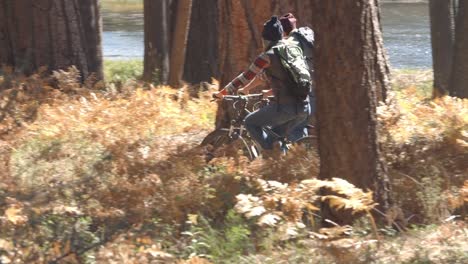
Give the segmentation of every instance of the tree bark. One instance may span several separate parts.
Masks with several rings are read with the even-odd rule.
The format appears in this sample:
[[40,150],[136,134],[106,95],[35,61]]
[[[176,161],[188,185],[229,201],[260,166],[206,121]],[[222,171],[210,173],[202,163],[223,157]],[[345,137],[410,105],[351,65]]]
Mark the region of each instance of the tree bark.
[[384,46],[382,33],[382,24],[380,23],[381,19],[380,6],[380,0],[373,0],[376,11],[377,12],[376,17],[378,23],[374,24],[375,28],[374,30],[380,34],[374,34],[375,42],[375,46],[374,48],[377,54],[378,59],[378,63],[375,64],[376,69],[375,71],[379,76],[382,81],[381,83],[376,83],[377,100],[385,102],[387,98],[387,94],[390,87],[390,79],[391,73],[389,64],[389,60]]
[[83,25],[84,38],[86,43],[85,48],[85,52],[87,56],[88,66],[90,72],[95,73],[96,77],[100,80],[104,79],[103,70],[102,38],[100,33],[99,34],[91,33],[90,32],[102,32],[102,19],[100,15],[100,6],[97,0],[81,0],[79,4],[81,12],[81,21]]
[[219,35],[219,53],[220,84],[224,86],[242,71],[246,69],[253,59],[263,51],[261,35],[264,22],[274,15],[280,16],[288,12],[293,13],[298,19],[298,26],[311,26],[312,11],[309,1],[293,0],[258,0],[254,2],[246,0],[222,0],[218,2],[219,4],[219,28],[221,29]]
[[465,0],[460,0],[458,10],[456,21],[454,51],[453,62],[451,79],[450,88],[450,95],[461,98],[468,98],[468,2]]
[[101,30],[100,25],[100,17],[97,0],[80,1],[76,0],[39,0],[35,1],[23,0],[1,0],[0,5],[0,64],[13,66],[18,73],[30,74],[42,66],[47,66],[49,70],[64,69],[74,64],[81,72],[84,81],[92,72],[96,72],[98,76],[102,77],[102,54],[99,47]]
[[183,79],[190,83],[199,83],[203,81],[210,82],[212,77],[217,78],[219,73],[218,60],[218,30],[222,28],[218,27],[218,0],[193,0],[192,11],[189,33],[187,43],[186,59]]
[[448,93],[451,70],[452,66],[454,35],[453,33],[454,29],[453,0],[429,0],[429,6],[430,20],[431,36],[432,50],[433,66],[434,80],[433,84],[434,88],[433,95],[437,97]]
[[319,135],[320,171],[320,179],[330,179],[334,177],[344,178],[358,187],[372,190],[380,208],[385,211],[390,205],[390,187],[385,164],[381,157],[377,131],[376,107],[378,100],[378,88],[386,86],[387,75],[382,49],[382,42],[378,9],[374,0],[338,1],[326,1],[312,0],[315,17],[316,45],[315,67],[317,94],[317,114]]
[[[241,72],[245,70],[255,58],[258,55],[263,51],[261,35],[264,22],[270,18],[272,14],[280,16],[289,12],[293,13],[298,19],[298,26],[311,26],[313,16],[310,1],[292,0],[256,0],[255,2],[246,0],[218,0],[219,15],[218,26],[220,28],[218,40],[219,78],[221,88],[224,86]],[[216,120],[216,128],[225,126],[229,123],[222,108],[219,108]],[[267,88],[264,84],[263,88]]]
[[175,16],[176,20],[175,23],[175,30],[173,34],[172,41],[172,46],[170,60],[169,83],[172,87],[178,87],[182,78],[185,60],[186,48],[187,41],[190,23],[191,12],[192,6],[192,0],[178,0],[177,6],[177,10]]
[[170,27],[170,13],[171,0],[160,0],[156,1],[152,0],[144,0],[144,69],[143,80],[150,82],[159,82],[164,84],[168,82],[169,70],[170,39],[171,34]]

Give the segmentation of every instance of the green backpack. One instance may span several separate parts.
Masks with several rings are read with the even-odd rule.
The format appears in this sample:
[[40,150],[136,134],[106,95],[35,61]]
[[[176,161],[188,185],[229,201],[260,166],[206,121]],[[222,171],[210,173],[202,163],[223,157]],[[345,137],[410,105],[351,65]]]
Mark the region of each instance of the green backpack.
[[292,94],[302,100],[306,99],[307,95],[311,92],[311,87],[312,81],[308,66],[302,51],[301,47],[294,42],[286,40],[281,42],[277,45],[273,47],[273,50],[276,55],[279,56],[281,63],[288,73],[288,75],[291,79],[295,85],[292,90]]

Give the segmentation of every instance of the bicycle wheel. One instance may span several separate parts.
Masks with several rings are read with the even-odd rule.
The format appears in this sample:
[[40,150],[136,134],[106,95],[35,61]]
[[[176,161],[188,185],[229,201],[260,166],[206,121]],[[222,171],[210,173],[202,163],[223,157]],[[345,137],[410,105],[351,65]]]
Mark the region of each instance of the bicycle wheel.
[[226,143],[229,138],[229,131],[226,129],[218,129],[213,131],[206,136],[201,143],[201,146],[204,146],[211,145],[216,148]]
[[216,156],[223,156],[236,157],[240,154],[247,157],[251,161],[258,157],[259,155],[258,147],[256,145],[252,140],[248,138],[244,138],[240,136],[234,138],[229,136],[229,130],[225,129],[219,129],[212,132],[205,137],[200,146],[212,146],[207,149],[206,160],[209,161]]
[[236,151],[242,155],[248,158],[249,161],[253,161],[254,159],[258,158],[259,154],[260,154],[256,145],[250,138],[239,137],[231,142],[230,145],[231,143]]
[[243,149],[242,147],[243,153],[246,157],[247,156],[250,161],[252,161],[260,156],[260,152],[261,152],[260,148],[256,142],[252,139],[248,137],[240,137],[240,141],[241,140],[243,144]]

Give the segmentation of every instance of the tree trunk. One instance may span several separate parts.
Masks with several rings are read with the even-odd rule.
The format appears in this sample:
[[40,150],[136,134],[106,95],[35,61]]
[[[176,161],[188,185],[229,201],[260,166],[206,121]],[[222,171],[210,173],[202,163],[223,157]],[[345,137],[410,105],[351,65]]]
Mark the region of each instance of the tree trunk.
[[[218,0],[219,15],[218,26],[220,28],[219,33],[218,50],[220,89],[224,86],[241,72],[247,69],[251,62],[263,51],[261,35],[264,22],[274,15],[280,16],[288,12],[293,13],[298,19],[298,26],[310,26],[313,16],[310,2],[298,0],[259,0],[255,1],[241,0]],[[216,128],[227,126],[229,122],[226,118],[222,108],[219,108],[216,120]]]
[[454,36],[453,35],[454,26],[453,1],[451,0],[429,0],[429,7],[431,31],[432,55],[433,61],[434,83],[433,82],[434,90],[434,98],[448,93],[450,77],[452,64]]
[[175,30],[173,34],[172,40],[172,44],[170,60],[169,83],[172,87],[178,87],[182,78],[185,60],[186,48],[187,41],[190,23],[191,12],[192,4],[192,0],[178,0],[177,6],[177,10],[175,16],[176,20],[175,23]]
[[326,1],[312,0],[315,17],[316,45],[316,57],[315,66],[317,94],[317,113],[319,134],[320,172],[320,179],[330,179],[334,177],[344,178],[358,187],[365,189],[371,189],[381,209],[385,210],[389,208],[390,202],[389,183],[385,164],[382,160],[378,141],[376,112],[378,88],[386,86],[387,75],[382,49],[382,42],[379,17],[379,11],[374,0],[338,1]]
[[451,79],[450,95],[461,98],[468,98],[468,1],[464,0],[460,0],[458,10],[456,21],[455,38],[453,62],[452,72]]
[[144,0],[144,69],[143,80],[150,82],[154,82],[167,83],[169,72],[170,37],[170,12],[171,0],[160,0],[156,1],[152,0]]
[[378,22],[376,26],[375,31],[379,32],[379,34],[374,35],[375,41],[375,46],[374,48],[378,58],[378,63],[375,64],[376,68],[375,72],[380,76],[377,77],[383,81],[376,84],[376,92],[377,100],[385,102],[387,98],[387,93],[390,86],[390,79],[391,73],[390,71],[389,60],[384,47],[382,32],[382,26],[380,22],[381,21],[380,6],[380,0],[373,0],[377,14],[375,20],[376,18]]
[[18,73],[30,74],[42,66],[46,66],[51,70],[62,69],[74,65],[81,71],[83,80],[87,78],[92,72],[96,72],[98,77],[102,77],[102,57],[99,45],[101,36],[100,18],[97,0],[80,1],[76,0],[38,0],[34,1],[24,0],[0,0],[0,64],[12,65]]
[[262,45],[261,34],[264,22],[274,15],[280,16],[288,12],[292,12],[298,19],[298,26],[310,25],[312,14],[309,2],[298,0],[258,0],[254,2],[246,0],[223,0],[218,2],[219,6],[219,28],[221,29],[219,35],[219,51],[218,56],[220,63],[220,82],[223,87],[241,72],[247,68],[254,58],[262,52]]
[[89,71],[96,74],[97,79],[101,80],[104,78],[103,73],[103,62],[102,45],[102,41],[101,34],[90,34],[87,32],[102,32],[102,19],[99,12],[100,8],[99,3],[95,0],[81,0],[79,4],[81,11],[81,21],[83,25],[83,32],[85,32],[84,37],[86,45],[85,45]]
[[204,81],[210,82],[212,77],[217,78],[219,73],[218,60],[218,0],[193,0],[192,11],[189,33],[187,44],[186,59],[184,71],[184,80],[190,83],[198,83]]

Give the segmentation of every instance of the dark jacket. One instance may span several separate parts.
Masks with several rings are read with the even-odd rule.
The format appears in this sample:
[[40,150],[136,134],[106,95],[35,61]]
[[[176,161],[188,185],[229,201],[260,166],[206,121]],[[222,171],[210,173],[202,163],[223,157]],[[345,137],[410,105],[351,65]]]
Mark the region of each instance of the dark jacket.
[[307,100],[300,100],[292,94],[292,90],[295,84],[289,76],[287,71],[281,63],[280,58],[275,54],[273,49],[274,45],[265,53],[269,56],[270,62],[269,67],[265,69],[265,73],[268,79],[269,85],[273,92],[275,99],[278,104],[293,104],[307,102]]

